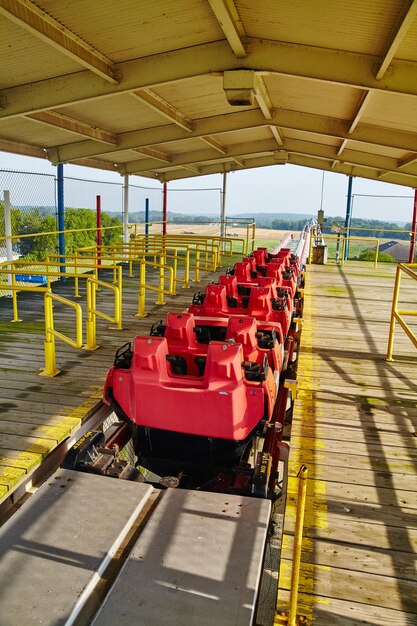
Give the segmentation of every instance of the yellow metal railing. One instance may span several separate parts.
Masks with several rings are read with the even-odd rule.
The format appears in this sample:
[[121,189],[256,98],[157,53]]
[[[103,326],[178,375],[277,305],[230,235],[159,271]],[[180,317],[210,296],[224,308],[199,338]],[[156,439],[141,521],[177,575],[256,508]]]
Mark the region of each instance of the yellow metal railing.
[[[45,360],[45,367],[39,374],[43,376],[53,377],[60,373],[56,366],[55,338],[59,339],[74,348],[81,348],[83,343],[82,330],[82,310],[80,304],[71,301],[61,296],[49,292],[44,295],[45,315],[45,340],[44,344]],[[76,339],[74,340],[62,333],[54,329],[53,305],[53,301],[58,302],[75,310],[76,320]]]
[[374,264],[374,269],[377,269],[379,254],[380,241],[376,238],[354,237],[345,237],[344,234],[336,235],[325,234],[321,233],[317,236],[316,236],[313,230],[310,238],[308,259],[308,263],[311,264],[312,258],[312,252],[314,245],[314,241],[315,237],[318,237],[324,244],[328,241],[336,243],[335,261],[343,267],[345,263],[345,252],[346,248],[351,242],[360,241],[374,246],[375,255]]
[[[174,272],[171,266],[162,263],[162,256],[161,258],[161,262],[156,264],[151,261],[145,261],[143,258],[140,262],[139,291],[138,306],[138,311],[135,317],[146,317],[146,290],[156,291],[158,295],[157,301],[154,303],[158,305],[165,305],[164,295],[174,295]],[[159,267],[159,279],[158,286],[156,286],[146,283],[146,267]],[[167,290],[165,288],[165,271],[168,271],[168,282],[169,286]]]
[[290,589],[289,612],[279,612],[275,624],[285,624],[289,626],[298,626],[303,618],[297,614],[298,594],[301,560],[303,532],[307,486],[308,468],[302,464],[297,476],[299,480],[298,485],[298,491],[294,537]]
[[[95,350],[99,347],[96,343],[96,328],[97,316],[115,325],[112,329],[122,330],[122,286],[121,267],[118,267],[118,284],[114,285],[91,277],[87,278],[87,311],[86,334],[86,341],[85,350]],[[110,316],[103,312],[97,309],[96,294],[98,286],[110,290],[114,295],[114,315]]]
[[399,263],[397,267],[392,305],[387,353],[386,358],[387,361],[393,361],[392,356],[393,352],[395,325],[397,321],[413,344],[417,349],[417,337],[402,316],[417,316],[417,310],[408,310],[398,309],[398,304],[400,293],[401,280],[402,272],[415,281],[417,281],[417,263],[407,264],[403,264]]

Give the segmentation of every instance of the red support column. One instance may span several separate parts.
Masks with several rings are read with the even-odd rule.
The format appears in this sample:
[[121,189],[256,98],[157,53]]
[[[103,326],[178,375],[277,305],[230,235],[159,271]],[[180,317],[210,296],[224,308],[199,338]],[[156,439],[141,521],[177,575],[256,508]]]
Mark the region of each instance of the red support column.
[[416,235],[417,221],[417,190],[415,188],[413,217],[412,222],[411,229],[410,246],[409,263],[413,263],[415,254]]
[[97,194],[96,199],[96,225],[97,229],[96,234],[96,244],[98,249],[97,254],[97,263],[100,268],[101,266],[101,247],[102,243],[101,222],[101,196]]
[[164,235],[166,235],[167,229],[167,184],[165,181],[163,184],[163,215],[162,220],[163,218],[162,233]]

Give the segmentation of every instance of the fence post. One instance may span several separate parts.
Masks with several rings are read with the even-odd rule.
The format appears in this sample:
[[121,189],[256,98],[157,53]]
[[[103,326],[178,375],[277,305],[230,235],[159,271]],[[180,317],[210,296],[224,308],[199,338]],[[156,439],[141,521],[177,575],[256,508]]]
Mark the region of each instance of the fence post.
[[128,225],[129,219],[129,176],[127,173],[124,177],[124,184],[123,188],[124,192],[123,197],[124,202],[123,207],[123,240],[126,245],[129,241]]
[[415,189],[414,202],[413,216],[411,229],[410,244],[409,263],[414,263],[415,249],[416,236],[417,220],[417,189]]
[[[65,220],[64,197],[64,175],[63,164],[57,164],[57,200],[58,222],[58,229],[59,233],[58,238],[60,261],[62,264],[60,272],[64,274],[66,273],[65,260]],[[59,281],[65,282],[66,278],[64,277],[60,277]]]
[[[6,253],[7,261],[11,263],[13,262],[12,236],[11,217],[10,190],[4,190],[4,221],[6,241]],[[12,275],[8,273],[8,284],[11,285],[12,283]],[[8,265],[8,269],[11,269],[11,265]]]
[[97,258],[97,263],[100,269],[101,265],[101,248],[102,242],[101,219],[101,196],[97,194],[96,199],[96,224],[97,228],[96,237],[97,253],[98,251]]
[[166,182],[164,182],[163,185],[163,215],[162,217],[163,221],[162,228],[162,232],[163,236],[166,236],[167,230],[167,195],[168,191]]
[[346,245],[344,251],[344,260],[347,260],[349,252],[349,246],[348,239],[350,232],[351,215],[352,203],[352,195],[353,177],[349,175],[348,188],[345,225],[346,231],[345,235]]

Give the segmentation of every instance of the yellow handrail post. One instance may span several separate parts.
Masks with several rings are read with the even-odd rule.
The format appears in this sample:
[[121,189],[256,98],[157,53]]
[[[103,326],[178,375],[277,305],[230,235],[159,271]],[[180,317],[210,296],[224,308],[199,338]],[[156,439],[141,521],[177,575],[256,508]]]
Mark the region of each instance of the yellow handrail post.
[[45,298],[44,305],[45,303],[45,340],[44,344],[45,368],[41,371],[41,375],[53,377],[60,373],[56,366],[56,362],[55,341],[54,336],[52,333],[54,329],[53,320],[53,307],[51,298]]
[[[19,318],[18,314],[18,310],[16,282],[16,277],[14,271],[11,275],[11,283],[14,288],[12,291],[13,313],[13,319],[10,321],[14,323],[23,321]],[[14,269],[14,265],[12,264],[10,269]]]
[[199,244],[197,243],[195,251],[195,261],[194,280],[195,282],[199,282],[200,278],[200,253]]
[[86,342],[84,349],[91,351],[95,350],[99,347],[96,343],[96,317],[95,313],[96,305],[95,307],[96,299],[96,285],[93,281],[87,280],[86,290],[87,294],[87,310],[86,333]]
[[188,246],[187,246],[185,254],[185,258],[184,277],[184,282],[183,287],[184,289],[189,288],[189,283],[190,277],[189,279],[190,267],[190,250]]
[[165,262],[165,257],[163,252],[159,258],[159,280],[158,297],[156,303],[158,305],[164,305],[165,303],[164,297],[165,277],[165,272],[164,268]]
[[375,258],[374,269],[377,269],[378,260],[379,250],[379,245],[380,243],[378,238],[376,241],[376,249]]
[[140,262],[139,281],[139,286],[138,309],[138,313],[134,316],[139,317],[146,317],[147,315],[145,308],[146,291],[145,287],[146,283],[146,269],[145,260],[141,258]]
[[291,578],[290,593],[290,602],[289,607],[288,626],[296,626],[299,577],[300,568],[303,530],[308,470],[306,466],[302,465],[298,473],[299,482],[298,489],[297,510],[294,537],[294,541]]
[[[41,376],[53,377],[60,373],[56,366],[55,337],[60,339],[69,345],[75,348],[82,348],[82,309],[80,305],[49,291],[44,295],[45,319],[45,340],[44,344],[45,360],[45,368],[40,373]],[[76,340],[71,339],[60,332],[55,330],[53,316],[53,299],[74,309],[76,314]]]
[[78,298],[80,297],[79,290],[78,268],[78,250],[75,250],[74,255],[74,284],[75,290],[74,297]]
[[388,361],[393,361],[392,355],[393,353],[393,348],[395,328],[397,309],[399,297],[399,293],[401,280],[401,270],[400,265],[397,265],[393,298],[392,304],[390,324],[388,345],[386,359]]
[[174,251],[173,272],[173,282],[172,291],[170,288],[172,295],[176,295],[177,289],[177,281],[178,261],[178,253],[175,249]]

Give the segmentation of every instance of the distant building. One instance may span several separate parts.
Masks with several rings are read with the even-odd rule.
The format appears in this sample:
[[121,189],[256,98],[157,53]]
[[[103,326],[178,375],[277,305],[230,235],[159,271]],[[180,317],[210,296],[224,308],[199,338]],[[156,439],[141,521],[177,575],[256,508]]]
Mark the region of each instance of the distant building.
[[[392,240],[388,242],[384,243],[379,246],[379,252],[388,254],[393,257],[396,261],[401,262],[408,262],[410,250],[410,246],[409,242]],[[371,249],[375,251],[375,247]]]

